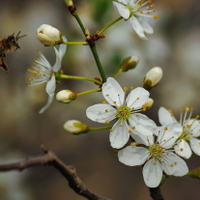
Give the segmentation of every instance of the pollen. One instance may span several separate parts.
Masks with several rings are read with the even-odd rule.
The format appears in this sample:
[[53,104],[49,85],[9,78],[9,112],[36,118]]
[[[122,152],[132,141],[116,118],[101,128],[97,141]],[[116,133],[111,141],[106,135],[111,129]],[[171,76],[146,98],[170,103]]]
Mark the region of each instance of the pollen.
[[156,165],[158,164],[154,162],[154,163],[151,164]]
[[159,15],[154,15],[152,16],[154,20],[155,19],[159,18]]
[[107,102],[106,101],[102,101],[102,104],[107,104]]
[[147,110],[145,106],[143,109],[142,107],[142,111],[146,111]]
[[174,164],[171,164],[168,166],[173,167],[174,167]]
[[190,109],[191,108],[187,107],[186,106],[185,111],[190,111]]
[[126,87],[124,87],[123,90],[126,91],[129,89]]
[[109,124],[111,122],[108,120],[104,122],[107,124]]
[[180,148],[180,151],[183,152],[185,150],[182,148]]
[[167,131],[168,129],[168,127],[166,127],[163,129]]
[[107,110],[106,108],[105,112],[109,112],[108,108]]

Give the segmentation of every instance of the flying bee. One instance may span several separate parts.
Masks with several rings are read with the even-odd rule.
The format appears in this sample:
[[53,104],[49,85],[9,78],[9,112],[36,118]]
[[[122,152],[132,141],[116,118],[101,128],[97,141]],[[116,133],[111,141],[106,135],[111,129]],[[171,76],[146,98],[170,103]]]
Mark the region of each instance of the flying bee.
[[6,38],[0,39],[0,68],[6,72],[6,73],[8,72],[8,68],[6,54],[17,50],[18,49],[20,49],[20,47],[18,43],[18,40],[21,38],[27,36],[25,35],[20,36],[21,31],[20,30],[16,36],[15,37],[14,33]]

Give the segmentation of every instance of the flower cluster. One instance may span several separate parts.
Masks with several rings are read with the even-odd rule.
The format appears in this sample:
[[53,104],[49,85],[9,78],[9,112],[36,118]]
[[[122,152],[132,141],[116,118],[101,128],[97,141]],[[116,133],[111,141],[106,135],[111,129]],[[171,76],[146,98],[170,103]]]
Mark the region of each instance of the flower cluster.
[[[34,85],[46,83],[46,91],[49,97],[47,103],[40,111],[40,113],[44,112],[51,104],[54,99],[57,79],[74,79],[92,81],[98,85],[97,89],[76,93],[67,89],[61,91],[56,95],[56,99],[60,102],[67,104],[75,100],[80,95],[101,91],[105,100],[101,103],[93,105],[87,108],[86,113],[87,117],[95,122],[109,124],[114,120],[114,124],[101,128],[110,130],[109,139],[112,148],[118,151],[118,158],[121,163],[130,166],[142,165],[144,170],[142,170],[144,181],[149,188],[158,187],[164,175],[183,176],[189,172],[188,167],[184,159],[189,159],[193,152],[200,157],[200,126],[199,115],[192,119],[192,108],[185,108],[185,112],[182,111],[180,121],[177,121],[171,111],[161,107],[158,112],[159,121],[161,125],[157,126],[155,122],[144,114],[141,113],[152,107],[154,100],[150,98],[150,90],[158,85],[164,73],[160,67],[154,67],[147,73],[143,80],[143,87],[131,88],[122,88],[118,82],[114,79],[119,73],[126,72],[135,68],[140,60],[137,56],[130,56],[125,58],[122,62],[118,71],[111,77],[107,78],[102,67],[94,44],[96,40],[104,38],[103,32],[112,25],[122,19],[129,21],[138,36],[142,39],[147,40],[145,33],[152,34],[153,30],[145,19],[150,17],[156,19],[159,15],[152,15],[156,10],[151,0],[121,0],[113,1],[114,7],[121,16],[119,18],[102,29],[97,31],[95,35],[90,35],[89,30],[85,28],[77,14],[72,0],[68,0],[66,3],[71,13],[77,20],[83,32],[86,37],[84,42],[68,42],[58,29],[46,24],[41,25],[37,30],[37,37],[40,42],[46,46],[60,45],[58,49],[54,47],[56,58],[56,63],[52,66],[41,52],[29,71],[33,73],[35,77],[29,78],[29,85]],[[64,75],[61,69],[61,63],[66,51],[66,44],[82,44],[90,46],[101,77],[95,78],[94,79],[83,77]],[[87,125],[78,120],[69,120],[64,124],[63,128],[72,134],[77,135],[94,130]]]
[[193,109],[191,108],[186,107],[185,109],[185,113],[184,114],[182,110],[179,123],[175,118],[171,110],[169,111],[162,107],[159,110],[159,119],[160,123],[164,126],[169,125],[174,123],[179,124],[182,126],[182,130],[180,135],[176,142],[175,149],[176,154],[182,157],[187,159],[191,157],[193,151],[196,155],[200,156],[200,140],[197,138],[200,137],[200,121],[198,120],[199,116],[197,116],[194,118],[192,118],[192,113]]
[[[143,88],[139,87],[134,89],[125,97],[125,95],[127,88],[122,89],[118,82],[113,78],[109,77],[102,87],[102,93],[106,101],[102,103],[91,106],[86,110],[87,117],[96,122],[109,124],[112,120],[116,120],[116,121],[110,130],[110,143],[113,148],[119,149],[118,154],[119,161],[128,166],[144,165],[143,172],[144,181],[148,187],[157,187],[160,183],[164,174],[176,176],[183,176],[188,173],[188,168],[186,162],[180,157],[187,158],[191,157],[191,149],[198,155],[200,155],[200,140],[196,138],[200,136],[200,121],[197,121],[198,117],[191,119],[192,112],[187,119],[187,113],[193,109],[186,108],[186,113],[181,116],[180,122],[176,121],[172,113],[161,107],[159,110],[159,119],[162,126],[158,126],[150,119],[146,116],[138,112],[147,110],[149,99],[149,92]],[[156,75],[153,80],[158,80]],[[156,72],[159,69],[155,68]],[[147,77],[149,76],[147,72]]]

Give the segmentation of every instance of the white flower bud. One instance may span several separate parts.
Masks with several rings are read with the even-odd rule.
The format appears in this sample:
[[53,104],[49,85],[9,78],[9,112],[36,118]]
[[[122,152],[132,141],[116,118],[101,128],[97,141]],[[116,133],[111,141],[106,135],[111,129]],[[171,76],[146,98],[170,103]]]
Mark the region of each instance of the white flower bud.
[[74,134],[78,134],[88,132],[89,130],[88,126],[77,120],[70,120],[66,122],[63,127],[67,132]]
[[120,70],[123,72],[125,72],[132,69],[136,68],[137,65],[139,61],[139,58],[136,56],[130,56],[126,58],[125,58],[122,63],[120,67]]
[[58,44],[62,42],[61,32],[57,29],[53,27],[52,26],[47,24],[44,24],[40,26],[37,30],[37,38],[42,44],[47,45],[54,45]]
[[68,6],[74,6],[73,1],[71,0],[65,0],[65,2],[67,5]]
[[69,103],[74,100],[75,100],[77,96],[76,93],[73,92],[69,90],[61,90],[63,91],[58,92],[56,96],[56,99],[60,102],[65,103]]
[[155,101],[151,98],[148,98],[148,99],[145,104],[146,109],[147,109],[151,108],[154,102]]
[[144,83],[143,87],[148,90],[152,89],[151,88],[156,86],[160,81],[162,79],[163,73],[162,69],[159,67],[155,67],[153,68],[148,72],[144,78],[143,84]]

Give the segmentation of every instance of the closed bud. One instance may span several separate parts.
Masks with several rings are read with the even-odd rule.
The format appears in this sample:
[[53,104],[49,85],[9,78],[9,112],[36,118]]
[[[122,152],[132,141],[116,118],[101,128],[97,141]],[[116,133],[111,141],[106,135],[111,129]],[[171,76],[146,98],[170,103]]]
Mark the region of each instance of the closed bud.
[[147,109],[151,108],[154,102],[155,101],[151,98],[148,98],[148,99],[145,104],[146,109]]
[[162,79],[163,73],[162,69],[159,67],[155,67],[153,68],[148,72],[144,78],[143,83],[143,87],[147,90],[149,90],[156,86],[160,81]]
[[69,6],[74,6],[73,1],[74,0],[65,0],[66,5]]
[[50,46],[62,43],[63,39],[62,41],[61,32],[57,29],[55,28],[50,25],[46,24],[44,24],[40,26],[37,30],[37,38],[41,43],[45,45]]
[[89,131],[89,127],[81,122],[77,120],[70,120],[66,122],[63,127],[67,132],[77,135],[83,133],[85,133]]
[[200,179],[200,167],[195,169],[194,169],[189,172],[188,173],[187,175],[194,178]]
[[75,100],[77,98],[77,94],[69,90],[63,90],[61,91],[56,94],[56,98],[59,102],[66,103],[70,103],[70,102]]
[[137,65],[139,61],[139,58],[136,56],[130,56],[128,57],[123,60],[121,65],[120,66],[120,70],[121,72],[125,72],[129,70],[134,69]]

